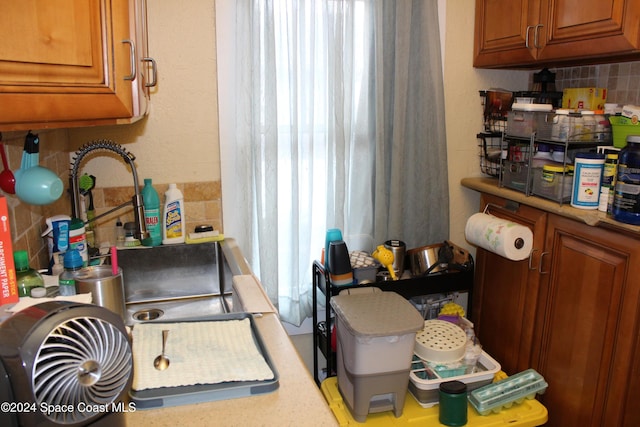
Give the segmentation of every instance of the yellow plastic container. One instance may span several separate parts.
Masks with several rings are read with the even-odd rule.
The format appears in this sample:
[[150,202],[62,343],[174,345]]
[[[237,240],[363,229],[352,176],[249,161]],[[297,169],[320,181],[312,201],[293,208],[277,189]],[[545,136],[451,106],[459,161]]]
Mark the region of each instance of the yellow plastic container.
[[[360,426],[364,425],[385,427],[394,426],[439,426],[439,409],[438,405],[428,408],[423,408],[410,394],[405,398],[404,410],[401,416],[396,418],[393,411],[369,414],[365,423],[356,422],[345,404],[338,388],[336,377],[330,377],[321,383],[321,390],[340,426]],[[542,425],[548,421],[548,411],[542,404],[535,399],[531,400],[528,399],[519,404],[515,404],[509,408],[484,416],[480,414],[468,403],[468,419],[466,427],[533,427]]]

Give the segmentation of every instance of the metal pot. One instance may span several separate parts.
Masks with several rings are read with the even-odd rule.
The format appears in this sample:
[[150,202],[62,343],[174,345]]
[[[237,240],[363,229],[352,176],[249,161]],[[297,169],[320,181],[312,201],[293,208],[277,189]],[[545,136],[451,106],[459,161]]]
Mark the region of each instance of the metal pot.
[[406,252],[409,262],[412,276],[420,276],[426,273],[427,271],[432,272],[437,272],[446,269],[446,266],[437,265],[429,271],[432,266],[438,263],[439,253],[439,249],[444,246],[444,243],[434,244],[411,249]]

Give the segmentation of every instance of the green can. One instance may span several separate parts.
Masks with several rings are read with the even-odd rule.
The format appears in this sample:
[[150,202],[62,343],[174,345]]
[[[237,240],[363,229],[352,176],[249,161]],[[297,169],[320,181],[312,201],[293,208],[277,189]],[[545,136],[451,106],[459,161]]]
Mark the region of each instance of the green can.
[[448,426],[463,426],[467,424],[467,386],[464,382],[454,380],[441,383],[439,387],[439,420],[441,424]]

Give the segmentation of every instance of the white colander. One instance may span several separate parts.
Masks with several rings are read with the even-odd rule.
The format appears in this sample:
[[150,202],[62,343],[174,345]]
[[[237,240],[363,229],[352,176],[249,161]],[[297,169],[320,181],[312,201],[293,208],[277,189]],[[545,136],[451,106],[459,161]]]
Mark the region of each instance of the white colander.
[[467,338],[465,332],[458,326],[450,322],[441,320],[434,319],[425,321],[424,329],[417,333],[415,342],[414,351],[417,356],[424,360],[432,362],[445,363],[457,361],[464,357]]

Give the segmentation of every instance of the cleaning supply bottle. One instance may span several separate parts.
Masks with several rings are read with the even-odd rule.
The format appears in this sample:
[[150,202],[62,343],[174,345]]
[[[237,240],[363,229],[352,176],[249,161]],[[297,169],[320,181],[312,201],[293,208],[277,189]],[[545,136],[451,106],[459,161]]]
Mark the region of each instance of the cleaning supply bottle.
[[144,186],[142,190],[144,209],[145,222],[149,237],[142,240],[142,245],[147,246],[157,246],[162,244],[162,232],[160,220],[160,200],[158,194],[152,185],[152,179],[146,178],[144,180]]
[[66,215],[56,215],[45,219],[46,221],[47,228],[41,235],[47,242],[49,261],[49,270],[51,271],[55,265],[57,260],[56,258],[58,253],[63,253],[68,250],[69,242],[69,231],[71,217]]
[[162,231],[163,235],[162,244],[169,244],[184,243],[185,239],[185,221],[184,200],[182,192],[177,188],[176,184],[169,184],[169,188],[165,193],[165,198],[163,212],[163,222]]
[[32,289],[38,287],[44,287],[44,280],[39,272],[29,267],[28,254],[26,250],[19,250],[14,252],[14,259],[16,274],[16,281],[18,289],[18,293],[20,297],[30,296]]
[[64,270],[63,263],[64,253],[56,252],[53,256],[53,264],[51,268],[51,275],[55,276],[59,276]]
[[123,224],[120,218],[121,217],[118,217],[115,226],[115,243],[117,247],[122,247],[124,246],[125,236],[126,236]]
[[83,260],[84,266],[88,266],[88,247],[86,233],[86,229],[84,223],[81,219],[77,218],[73,218],[70,223],[69,240],[69,248],[78,250]]
[[82,270],[84,266],[82,257],[79,251],[75,249],[71,249],[65,253],[63,260],[64,271],[60,274],[58,282],[59,284],[59,295],[64,296],[69,296],[76,295],[76,284],[75,280],[78,273]]

